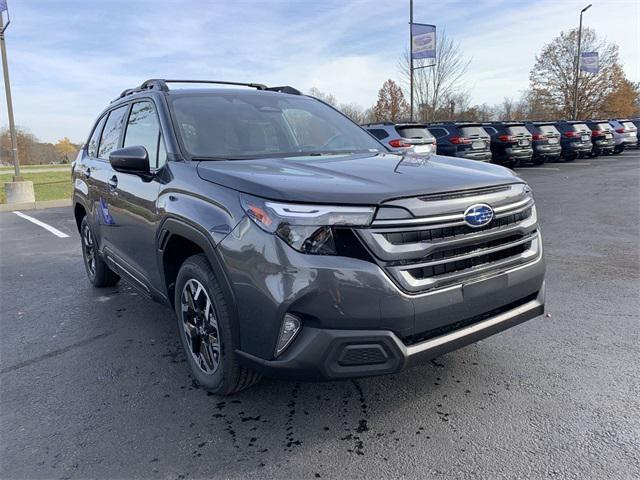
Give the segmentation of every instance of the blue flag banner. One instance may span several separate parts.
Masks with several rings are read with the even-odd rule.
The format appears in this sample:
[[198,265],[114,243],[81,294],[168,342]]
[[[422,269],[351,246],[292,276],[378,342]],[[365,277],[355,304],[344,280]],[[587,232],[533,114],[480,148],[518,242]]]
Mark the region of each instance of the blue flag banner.
[[436,58],[436,26],[427,24],[411,23],[411,30],[412,52],[412,59]]
[[599,61],[598,52],[581,52],[580,71],[591,73],[599,73]]

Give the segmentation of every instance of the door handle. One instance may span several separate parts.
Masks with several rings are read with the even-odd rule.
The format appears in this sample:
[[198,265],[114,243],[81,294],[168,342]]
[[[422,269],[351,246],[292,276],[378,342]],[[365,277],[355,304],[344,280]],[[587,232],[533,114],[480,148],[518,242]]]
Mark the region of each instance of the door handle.
[[85,171],[84,169],[84,174],[86,178],[89,178],[91,175],[91,170],[88,166]]
[[115,190],[116,189],[118,184],[118,180],[116,175],[114,175],[109,179],[108,183],[111,190]]

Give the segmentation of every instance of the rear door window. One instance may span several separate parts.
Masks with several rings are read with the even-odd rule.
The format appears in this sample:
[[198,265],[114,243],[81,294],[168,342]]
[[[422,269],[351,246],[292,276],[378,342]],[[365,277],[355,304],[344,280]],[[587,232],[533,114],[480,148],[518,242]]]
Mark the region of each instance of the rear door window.
[[98,150],[98,146],[101,133],[106,119],[106,115],[104,115],[97,124],[92,134],[87,146],[87,154],[92,158],[97,158]]
[[631,122],[622,122],[622,125],[627,129],[633,131],[637,130],[636,126]]
[[599,123],[598,125],[597,123],[597,128],[601,130],[602,131],[611,131],[612,129],[611,125],[608,123]]
[[590,132],[590,130],[586,124],[574,124],[573,127],[574,127],[574,131],[579,132]]
[[432,139],[433,135],[425,128],[411,126],[413,127],[396,127],[396,130],[401,137],[409,139]]
[[98,151],[98,158],[105,160],[108,160],[110,152],[118,148],[119,143],[124,124],[126,114],[128,106],[125,105],[110,112],[103,130]]
[[464,137],[469,138],[488,138],[489,136],[486,130],[479,126],[467,126],[460,129]]

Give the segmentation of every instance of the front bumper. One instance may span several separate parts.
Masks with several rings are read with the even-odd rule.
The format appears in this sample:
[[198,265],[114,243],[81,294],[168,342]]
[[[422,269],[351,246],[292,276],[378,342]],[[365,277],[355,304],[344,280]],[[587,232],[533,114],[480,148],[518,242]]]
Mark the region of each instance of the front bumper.
[[242,363],[268,376],[292,379],[309,380],[328,380],[379,375],[396,373],[406,368],[422,363],[500,332],[543,314],[545,301],[545,288],[543,283],[539,291],[519,302],[514,302],[510,308],[497,309],[493,314],[477,316],[478,321],[461,322],[460,328],[434,335],[420,342],[407,344],[392,331],[378,330],[346,330],[307,328],[303,330],[290,349],[283,357],[276,360],[265,360],[238,350]]
[[[424,293],[411,294],[401,290],[377,264],[356,258],[300,254],[274,236],[264,233],[246,217],[232,233],[219,244],[217,248],[236,299],[239,340],[237,353],[244,364],[271,376],[317,380],[382,374],[398,371],[417,360],[436,356],[541,314],[543,310],[545,265],[542,251],[526,263],[483,273],[471,279]],[[274,359],[274,349],[283,317],[288,312],[302,319],[302,330],[289,347],[278,357]],[[467,332],[441,338],[435,343],[435,338],[454,330]],[[374,364],[356,363],[359,357],[374,359]],[[467,331],[472,324],[483,325]],[[488,316],[496,321],[487,324]],[[362,345],[373,345],[363,350]]]

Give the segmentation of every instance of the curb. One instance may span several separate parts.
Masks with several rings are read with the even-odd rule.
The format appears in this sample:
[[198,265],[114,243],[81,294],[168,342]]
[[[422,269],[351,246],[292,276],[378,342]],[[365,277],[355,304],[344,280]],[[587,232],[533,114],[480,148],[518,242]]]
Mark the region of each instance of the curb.
[[71,204],[71,199],[61,199],[59,200],[39,201],[22,203],[8,204],[0,204],[0,212],[20,211],[25,210],[35,210],[52,208],[63,207],[70,207],[72,203]]

